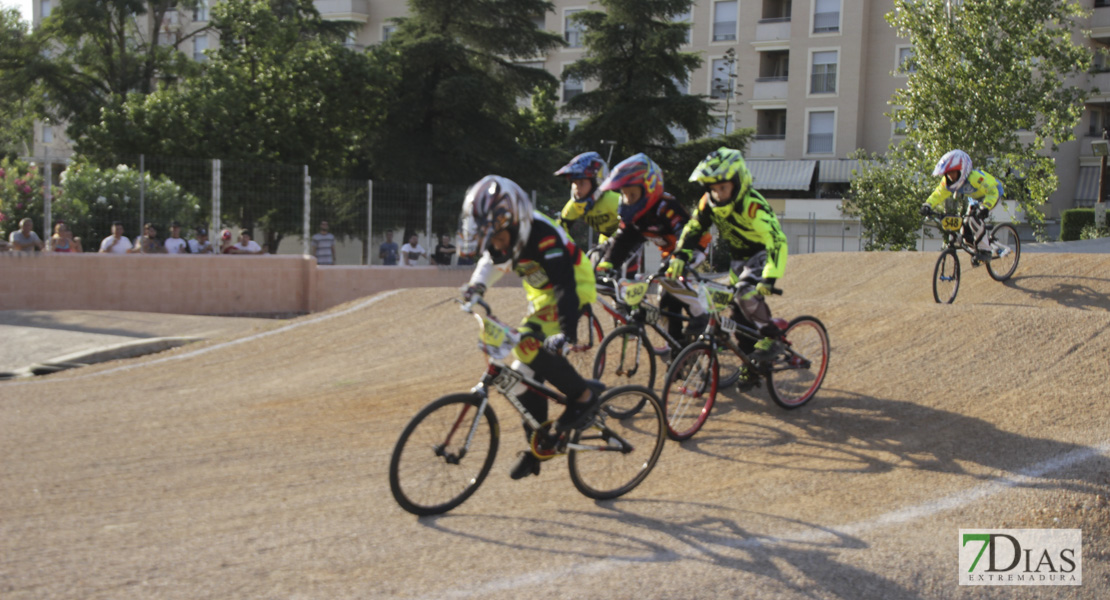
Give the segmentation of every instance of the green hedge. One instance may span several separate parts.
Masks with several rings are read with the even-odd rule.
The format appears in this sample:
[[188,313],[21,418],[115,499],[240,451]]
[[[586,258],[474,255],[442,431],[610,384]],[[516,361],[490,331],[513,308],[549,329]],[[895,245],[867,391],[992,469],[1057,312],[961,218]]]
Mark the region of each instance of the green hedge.
[[1094,226],[1095,221],[1094,208],[1078,208],[1063,211],[1061,219],[1060,241],[1075,241],[1081,239],[1081,233],[1085,226]]

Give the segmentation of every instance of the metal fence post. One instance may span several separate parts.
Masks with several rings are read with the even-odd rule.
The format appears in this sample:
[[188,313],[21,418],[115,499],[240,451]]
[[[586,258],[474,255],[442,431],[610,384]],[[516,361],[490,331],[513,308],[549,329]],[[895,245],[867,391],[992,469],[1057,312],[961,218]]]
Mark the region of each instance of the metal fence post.
[[210,235],[210,240],[214,240],[215,253],[219,254],[219,249],[218,244],[222,243],[222,238],[220,238],[221,222],[221,159],[212,159],[212,211]]
[[44,242],[50,239],[53,233],[52,218],[52,164],[48,161],[44,163],[43,171],[44,183],[43,193],[44,203],[44,234],[43,238]]
[[139,200],[140,204],[140,220],[138,229],[144,236],[146,232],[144,228],[146,222],[145,217],[145,154],[140,154],[139,161],[139,192],[140,196]]
[[374,180],[366,180],[366,266],[374,264]]
[[432,221],[433,185],[429,183],[427,186],[426,213],[426,243],[429,243],[430,247],[434,247],[431,241],[432,229]]
[[310,229],[311,207],[311,178],[309,174],[309,168],[306,164],[303,168],[304,188],[303,227],[303,237],[302,241],[303,255],[307,256],[311,254],[310,249],[311,233]]

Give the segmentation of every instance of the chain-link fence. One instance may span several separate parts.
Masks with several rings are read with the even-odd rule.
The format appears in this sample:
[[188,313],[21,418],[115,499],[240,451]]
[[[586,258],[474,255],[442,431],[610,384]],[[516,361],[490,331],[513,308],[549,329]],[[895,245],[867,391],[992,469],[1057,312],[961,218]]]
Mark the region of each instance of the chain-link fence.
[[[407,183],[313,177],[306,167],[233,161],[144,156],[120,157],[114,167],[102,168],[78,161],[60,169],[55,163],[53,175],[46,177],[41,214],[31,215],[49,237],[55,223],[64,222],[87,252],[96,252],[116,222],[123,226],[124,235],[137,242],[150,224],[159,248],[171,233],[171,225],[178,224],[181,238],[194,239],[205,229],[215,247],[237,242],[244,230],[269,254],[312,254],[312,235],[321,232],[321,222],[327,222],[330,233],[335,236],[335,265],[383,264],[382,245],[388,239],[399,247],[413,240],[427,252],[416,264],[426,264],[444,235],[450,244],[456,244],[459,214],[469,182],[454,184]],[[569,196],[531,194],[538,210],[555,217]],[[571,231],[584,248],[590,232],[582,224]]]

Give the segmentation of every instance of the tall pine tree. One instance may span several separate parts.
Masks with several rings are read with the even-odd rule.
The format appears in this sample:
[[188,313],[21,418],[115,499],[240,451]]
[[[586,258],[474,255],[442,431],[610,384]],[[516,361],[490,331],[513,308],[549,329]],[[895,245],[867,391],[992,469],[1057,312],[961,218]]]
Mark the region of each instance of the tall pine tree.
[[375,178],[383,180],[458,183],[471,181],[491,172],[521,179],[535,176],[536,172],[552,170],[522,145],[518,103],[537,90],[556,86],[555,78],[542,69],[525,66],[521,61],[541,56],[563,43],[558,35],[536,28],[535,18],[551,10],[551,3],[541,0],[410,0],[410,16],[397,20],[398,28],[392,38],[373,52],[398,77],[387,111],[387,126],[373,135],[370,166]]
[[571,143],[580,149],[596,149],[599,140],[616,140],[615,157],[672,147],[676,143],[670,127],[681,127],[692,139],[704,135],[713,124],[712,105],[705,96],[683,94],[678,83],[688,84],[690,76],[703,62],[699,54],[679,51],[686,39],[689,24],[672,20],[690,10],[692,0],[598,0],[604,11],[583,11],[571,17],[586,28],[585,38],[586,56],[564,70],[563,79],[596,82],[597,88],[572,97],[563,109],[567,112],[585,117],[572,133]]

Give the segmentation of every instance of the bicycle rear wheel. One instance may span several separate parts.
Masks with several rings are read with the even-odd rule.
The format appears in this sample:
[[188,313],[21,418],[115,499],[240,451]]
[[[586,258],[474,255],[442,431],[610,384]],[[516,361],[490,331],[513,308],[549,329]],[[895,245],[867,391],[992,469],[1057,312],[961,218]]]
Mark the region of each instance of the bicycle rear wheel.
[[1002,224],[994,227],[989,238],[991,247],[992,257],[987,263],[988,272],[993,279],[1000,282],[1009,279],[1016,270],[1020,257],[1020,240],[1016,230],[1011,224]]
[[935,265],[933,281],[933,293],[936,303],[953,303],[958,292],[960,280],[960,263],[955,249],[946,249],[940,254]]
[[[632,490],[646,478],[657,462],[665,441],[665,425],[662,408],[654,392],[643,386],[630,385],[609,389],[603,393],[598,416],[590,427],[577,432],[571,437],[568,464],[571,480],[580,492],[590,498],[601,500],[616,498]],[[615,414],[628,414],[623,419]]]
[[672,440],[683,441],[694,435],[704,424],[713,406],[719,385],[719,365],[717,356],[712,346],[706,342],[697,342],[686,347],[672,363],[666,374],[663,384],[663,394],[662,401],[668,434]]
[[781,338],[786,344],[786,349],[774,362],[771,373],[767,377],[767,387],[772,400],[781,407],[787,409],[794,409],[802,406],[812,399],[822,385],[827,369],[829,357],[829,342],[826,328],[818,319],[808,316],[801,316],[792,320]]
[[[394,448],[389,468],[390,487],[394,498],[403,509],[418,516],[441,514],[458,506],[474,493],[488,474],[496,457],[499,440],[498,420],[488,403],[481,416],[477,414],[482,399],[477,394],[455,394],[443,397],[424,407],[406,426]],[[475,424],[474,436],[468,448],[463,447]]]
[[591,310],[582,314],[577,325],[577,341],[567,356],[571,364],[578,373],[587,377],[593,370],[597,348],[604,337],[600,322]]

